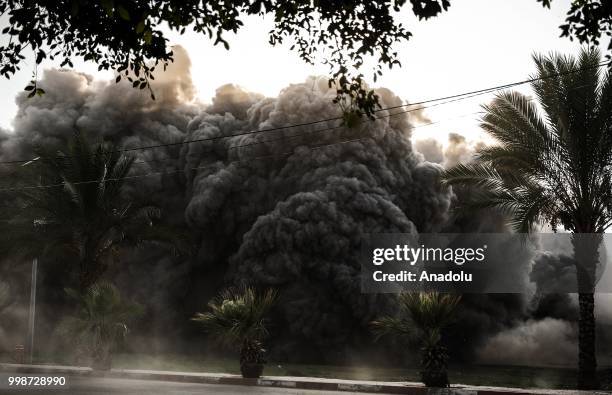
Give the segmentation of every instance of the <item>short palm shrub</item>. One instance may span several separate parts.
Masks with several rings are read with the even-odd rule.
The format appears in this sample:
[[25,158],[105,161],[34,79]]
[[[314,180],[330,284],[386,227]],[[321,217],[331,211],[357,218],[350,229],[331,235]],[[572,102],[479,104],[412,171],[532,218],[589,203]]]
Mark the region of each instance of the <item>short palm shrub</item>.
[[263,341],[268,334],[266,316],[276,299],[276,291],[268,290],[260,294],[250,287],[229,288],[208,303],[209,311],[204,313],[198,313],[191,319],[200,323],[208,333],[225,346],[239,350],[240,356],[240,366],[243,377],[258,377],[262,374],[265,361],[265,350],[263,346]]
[[398,295],[399,307],[399,316],[384,316],[371,323],[373,330],[378,338],[387,335],[400,336],[419,343],[421,350],[421,380],[427,387],[448,387],[449,383],[447,371],[449,358],[447,348],[441,343],[441,336],[442,330],[452,323],[455,311],[461,299],[460,295],[444,294],[433,292],[426,292],[422,293],[407,293]]
[[70,289],[65,291],[79,304],[76,315],[68,318],[62,323],[61,329],[64,334],[74,339],[78,351],[91,358],[93,368],[97,370],[109,370],[112,362],[112,351],[118,342],[124,339],[128,333],[128,322],[141,313],[141,306],[124,302],[117,288],[108,282],[99,282],[91,286],[82,294]]

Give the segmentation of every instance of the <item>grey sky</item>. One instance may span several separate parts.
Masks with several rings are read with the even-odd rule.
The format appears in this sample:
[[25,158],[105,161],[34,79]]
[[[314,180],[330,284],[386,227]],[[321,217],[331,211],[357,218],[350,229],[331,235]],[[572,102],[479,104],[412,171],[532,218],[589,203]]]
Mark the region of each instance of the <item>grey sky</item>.
[[[450,11],[428,21],[417,21],[408,8],[400,17],[414,35],[410,41],[398,46],[403,67],[387,71],[376,85],[388,87],[406,100],[417,101],[488,87],[525,79],[533,71],[531,53],[557,51],[567,53],[577,53],[579,45],[559,36],[559,26],[563,21],[571,0],[554,0],[551,10],[545,9],[535,0],[452,0]],[[234,37],[230,36],[230,51],[212,45],[205,37],[190,32],[184,35],[170,34],[171,42],[186,47],[193,63],[192,72],[200,100],[208,102],[218,86],[230,81],[253,91],[273,96],[290,83],[301,82],[309,75],[327,73],[325,66],[311,66],[303,63],[295,52],[289,51],[288,46],[272,47],[267,43],[267,32],[271,25],[270,20],[251,18],[246,20],[245,27]],[[478,135],[477,118],[480,104],[490,99],[491,94],[426,110],[429,118],[441,123],[415,130],[415,135],[419,137],[435,136],[443,140],[448,132],[458,132],[475,139]],[[29,81],[33,70],[29,68],[15,75],[10,81],[0,79],[0,126],[10,128],[16,109],[13,98]],[[76,61],[75,69],[95,75],[98,78],[110,78],[112,73],[98,73],[94,65]],[[54,66],[46,63],[42,68]],[[369,70],[365,68],[364,73],[369,76]]]

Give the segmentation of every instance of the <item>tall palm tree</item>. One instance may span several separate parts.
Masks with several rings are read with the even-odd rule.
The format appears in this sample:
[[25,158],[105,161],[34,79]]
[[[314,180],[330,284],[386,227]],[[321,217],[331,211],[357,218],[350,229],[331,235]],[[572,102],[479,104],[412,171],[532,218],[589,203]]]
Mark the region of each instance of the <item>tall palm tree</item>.
[[423,370],[421,374],[422,383],[430,387],[448,387],[449,383],[447,371],[448,357],[447,349],[442,343],[442,331],[451,324],[457,307],[461,299],[460,295],[444,294],[433,292],[424,292],[420,293],[408,293],[400,294],[398,298],[399,304],[399,316],[384,316],[372,322],[372,327],[377,338],[387,335],[400,336],[412,340],[416,339],[421,344],[421,363]]
[[598,249],[602,239],[602,233],[612,225],[612,82],[610,70],[602,71],[600,51],[583,49],[577,58],[555,54],[549,56],[533,55],[537,71],[532,86],[538,103],[517,92],[500,93],[491,104],[484,106],[485,113],[480,126],[500,143],[482,148],[473,163],[459,165],[447,171],[444,177],[448,184],[474,187],[471,201],[467,202],[468,206],[498,208],[509,214],[514,230],[523,233],[531,232],[538,224],[550,224],[555,232],[559,225],[571,233],[576,262],[580,317],[579,322],[579,388],[590,389],[597,388],[595,337],[594,296],[595,275],[599,258]]
[[125,198],[123,187],[127,176],[134,162],[133,158],[122,154],[111,145],[99,144],[93,147],[77,131],[66,152],[39,151],[39,158],[30,168],[32,177],[27,184],[40,183],[41,187],[30,186],[15,189],[19,196],[3,209],[6,220],[2,222],[4,230],[0,236],[4,251],[25,253],[35,256],[55,255],[76,263],[79,289],[83,292],[101,278],[113,260],[117,258],[121,248],[128,245],[139,246],[149,242],[162,244],[175,250],[182,249],[183,245],[180,233],[159,224],[160,210],[155,206],[138,204]]

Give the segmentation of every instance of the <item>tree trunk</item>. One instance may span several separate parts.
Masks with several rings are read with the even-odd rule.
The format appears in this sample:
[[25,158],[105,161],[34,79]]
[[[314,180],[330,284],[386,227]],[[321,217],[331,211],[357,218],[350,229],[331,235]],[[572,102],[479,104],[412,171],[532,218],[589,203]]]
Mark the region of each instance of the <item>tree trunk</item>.
[[79,288],[82,294],[90,287],[100,280],[100,279],[104,274],[108,266],[104,261],[96,260],[90,260],[88,259],[81,262],[79,276]]
[[598,250],[602,240],[602,234],[572,234],[572,241],[576,263],[579,298],[579,334],[578,389],[592,390],[598,388],[596,353],[596,324],[594,312],[594,293],[596,270],[599,259],[599,254]]
[[80,239],[80,244],[84,246],[80,253],[79,271],[79,275],[78,279],[80,292],[82,293],[86,292],[88,288],[95,284],[102,276],[105,272],[108,266],[103,257],[99,256],[99,249],[98,247],[101,242],[103,232],[99,232],[88,236],[81,240]]
[[90,268],[80,270],[82,271],[79,274],[79,288],[81,293],[84,294],[87,290],[89,288],[98,280],[98,275],[94,271],[94,270]]
[[597,389],[599,385],[597,378],[597,367],[595,341],[596,343],[595,328],[594,303],[594,297],[593,293],[580,293],[579,294],[579,358],[578,389],[590,390]]

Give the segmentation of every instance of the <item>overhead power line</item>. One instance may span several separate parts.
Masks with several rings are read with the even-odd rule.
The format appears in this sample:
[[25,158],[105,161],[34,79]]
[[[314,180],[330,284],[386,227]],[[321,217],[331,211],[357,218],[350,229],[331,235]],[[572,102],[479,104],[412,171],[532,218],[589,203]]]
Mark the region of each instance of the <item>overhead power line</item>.
[[[301,137],[310,136],[330,131],[339,130],[344,126],[342,125],[337,125],[337,126],[321,129],[308,131],[306,132],[270,139],[262,140],[243,144],[233,145],[226,148],[231,150],[259,145],[273,142],[289,140]],[[408,127],[407,129],[412,130],[433,125],[442,123],[447,121],[472,115],[483,114],[482,110],[440,120]],[[155,159],[134,161],[134,164],[142,164],[163,162],[172,161],[176,161],[176,158],[165,158],[163,159]],[[406,110],[394,113],[388,114],[376,117],[375,120],[384,118],[388,118],[406,113]],[[213,150],[205,152],[213,152]]]
[[[171,171],[162,171],[139,174],[119,178],[100,180],[100,179],[83,181],[72,183],[74,185],[116,181],[142,178],[157,175],[164,175],[180,173],[186,170],[196,170],[210,167],[212,165],[207,165],[186,169],[179,169]],[[285,136],[275,139],[259,141],[240,145],[230,146],[227,150],[267,143],[268,142],[277,141],[300,137],[328,131],[340,129],[344,126],[341,124],[336,126],[289,136]],[[65,185],[65,183],[57,183],[59,184],[29,186],[14,188],[0,188],[0,192],[5,192],[46,188],[60,187]],[[237,160],[231,161],[228,163],[237,163],[255,160],[284,157],[293,154],[293,152],[288,152],[281,154],[275,154]],[[441,123],[448,120],[473,115],[484,113],[480,111],[472,113],[465,114],[438,121],[431,122],[424,124],[409,127],[410,130]],[[346,143],[364,140],[368,136],[360,138],[313,146],[308,147],[313,150]],[[380,119],[404,114],[419,109],[407,109],[407,110],[391,113],[378,116],[373,120],[368,119],[367,121],[373,121]],[[136,164],[142,164],[152,162],[159,162],[174,161],[177,159],[152,160],[133,162]],[[457,98],[430,106],[431,107],[458,100],[461,98]],[[588,85],[583,85],[575,88],[584,87]],[[534,101],[532,97],[529,101]]]
[[[207,165],[184,169],[178,169],[170,171],[163,171],[151,172],[143,174],[137,174],[120,178],[111,178],[103,180],[89,180],[70,183],[73,185],[87,184],[105,182],[124,180],[129,180],[158,175],[165,175],[181,173],[187,170],[197,170],[211,167],[213,165]],[[0,188],[0,192],[11,192],[23,190],[43,189],[47,188],[62,187],[66,183],[58,183],[47,185],[38,185],[10,188]],[[241,159],[228,162],[229,164],[245,162],[253,160],[257,160],[273,158],[279,158],[293,154],[293,151],[280,154],[263,155],[257,157]],[[309,146],[308,147],[312,150],[320,149],[326,147],[364,140],[370,136],[361,137],[361,138],[346,140],[339,142]],[[483,113],[481,112],[475,112],[473,113],[465,114],[450,118],[410,127],[411,130],[416,128],[425,127],[444,122],[448,120]],[[290,138],[304,136],[308,134],[317,133],[330,130],[334,128],[327,128],[316,131],[312,131],[298,135],[288,136]],[[399,115],[405,113],[405,111],[383,115],[376,118],[377,119]],[[229,148],[236,148],[250,146],[254,143],[230,147]],[[139,163],[157,162],[156,160],[141,162],[134,162]],[[338,130],[341,126],[334,127]],[[266,140],[265,142],[274,141],[272,140]],[[168,161],[168,159],[164,159],[163,162]],[[171,159],[174,161],[177,159]]]
[[[186,170],[197,170],[211,167],[213,165],[206,165],[185,169],[180,169],[169,171],[162,171],[139,174],[118,178],[113,178],[102,180],[89,180],[71,183],[73,185],[87,184],[105,182],[136,179],[157,175],[166,175],[180,173]],[[276,139],[266,140],[228,147],[228,150],[233,149],[267,143],[268,142],[284,140],[291,138],[295,138],[333,130],[338,130],[344,126],[341,124],[336,126],[289,136],[284,136]],[[61,187],[66,183],[57,183],[59,184],[29,186],[14,188],[0,188],[0,192],[5,192],[46,188]],[[236,160],[228,162],[229,164],[245,162],[255,160],[284,157],[294,153],[291,151],[280,154],[274,154]],[[326,147],[364,140],[370,136],[366,136],[360,138],[313,146],[307,146],[312,150],[320,149]],[[424,124],[409,127],[410,130],[441,123],[451,119],[455,119],[471,115],[483,114],[479,111]],[[367,121],[374,121],[378,119],[386,118],[403,114],[415,110],[411,109],[382,115],[378,116],[373,120],[368,119]],[[136,164],[142,164],[152,162],[156,162],[177,161],[173,159],[153,160],[134,162]],[[583,85],[575,88],[584,87],[588,85]],[[446,102],[436,104],[436,105],[445,104]],[[532,101],[535,99],[531,98],[527,101]],[[449,101],[454,101],[457,99],[452,99]]]
[[561,73],[553,73],[545,76],[532,78],[493,87],[448,96],[414,103],[389,107],[377,110],[375,111],[381,111],[413,105],[418,105],[438,101],[457,98],[468,95],[474,95],[469,97],[477,96],[505,89],[551,78],[572,74],[577,72],[600,68],[608,65],[612,63],[612,61],[608,61],[606,62],[602,62],[595,66],[576,69]]
[[[375,112],[379,112],[412,106],[420,105],[421,107],[406,110],[405,113],[417,111],[453,102],[467,99],[473,97],[538,81],[570,74],[595,68],[606,66],[612,62],[602,62],[596,66],[571,70],[563,73],[554,73],[546,76],[538,77],[492,87],[441,97],[377,109]],[[216,136],[204,138],[171,143],[162,143],[145,146],[117,149],[112,152],[129,152],[175,146],[230,138],[271,132],[293,128],[313,125],[321,123],[342,120],[341,116],[289,125],[252,131],[246,131],[224,136]],[[9,161],[0,161],[1,165],[29,163],[37,158],[29,158]],[[427,106],[421,106],[430,103],[437,103]]]
[[[166,175],[184,172],[186,170],[196,170],[208,168],[214,168],[215,164],[206,164],[208,165],[199,166],[187,169],[180,169],[169,171],[165,171],[151,172],[122,177],[81,181],[71,182],[70,185],[78,185],[98,183],[104,183],[116,181],[136,179],[158,175]],[[37,185],[9,188],[0,188],[0,192],[11,192],[25,190],[44,189],[60,187],[67,185],[67,183],[62,182],[62,183],[42,185]],[[290,151],[279,154],[273,154],[229,161],[228,164],[246,162],[263,159],[278,158],[291,155],[295,152]],[[317,145],[307,147],[314,151],[321,148],[365,140],[371,136],[366,136],[337,142]]]

